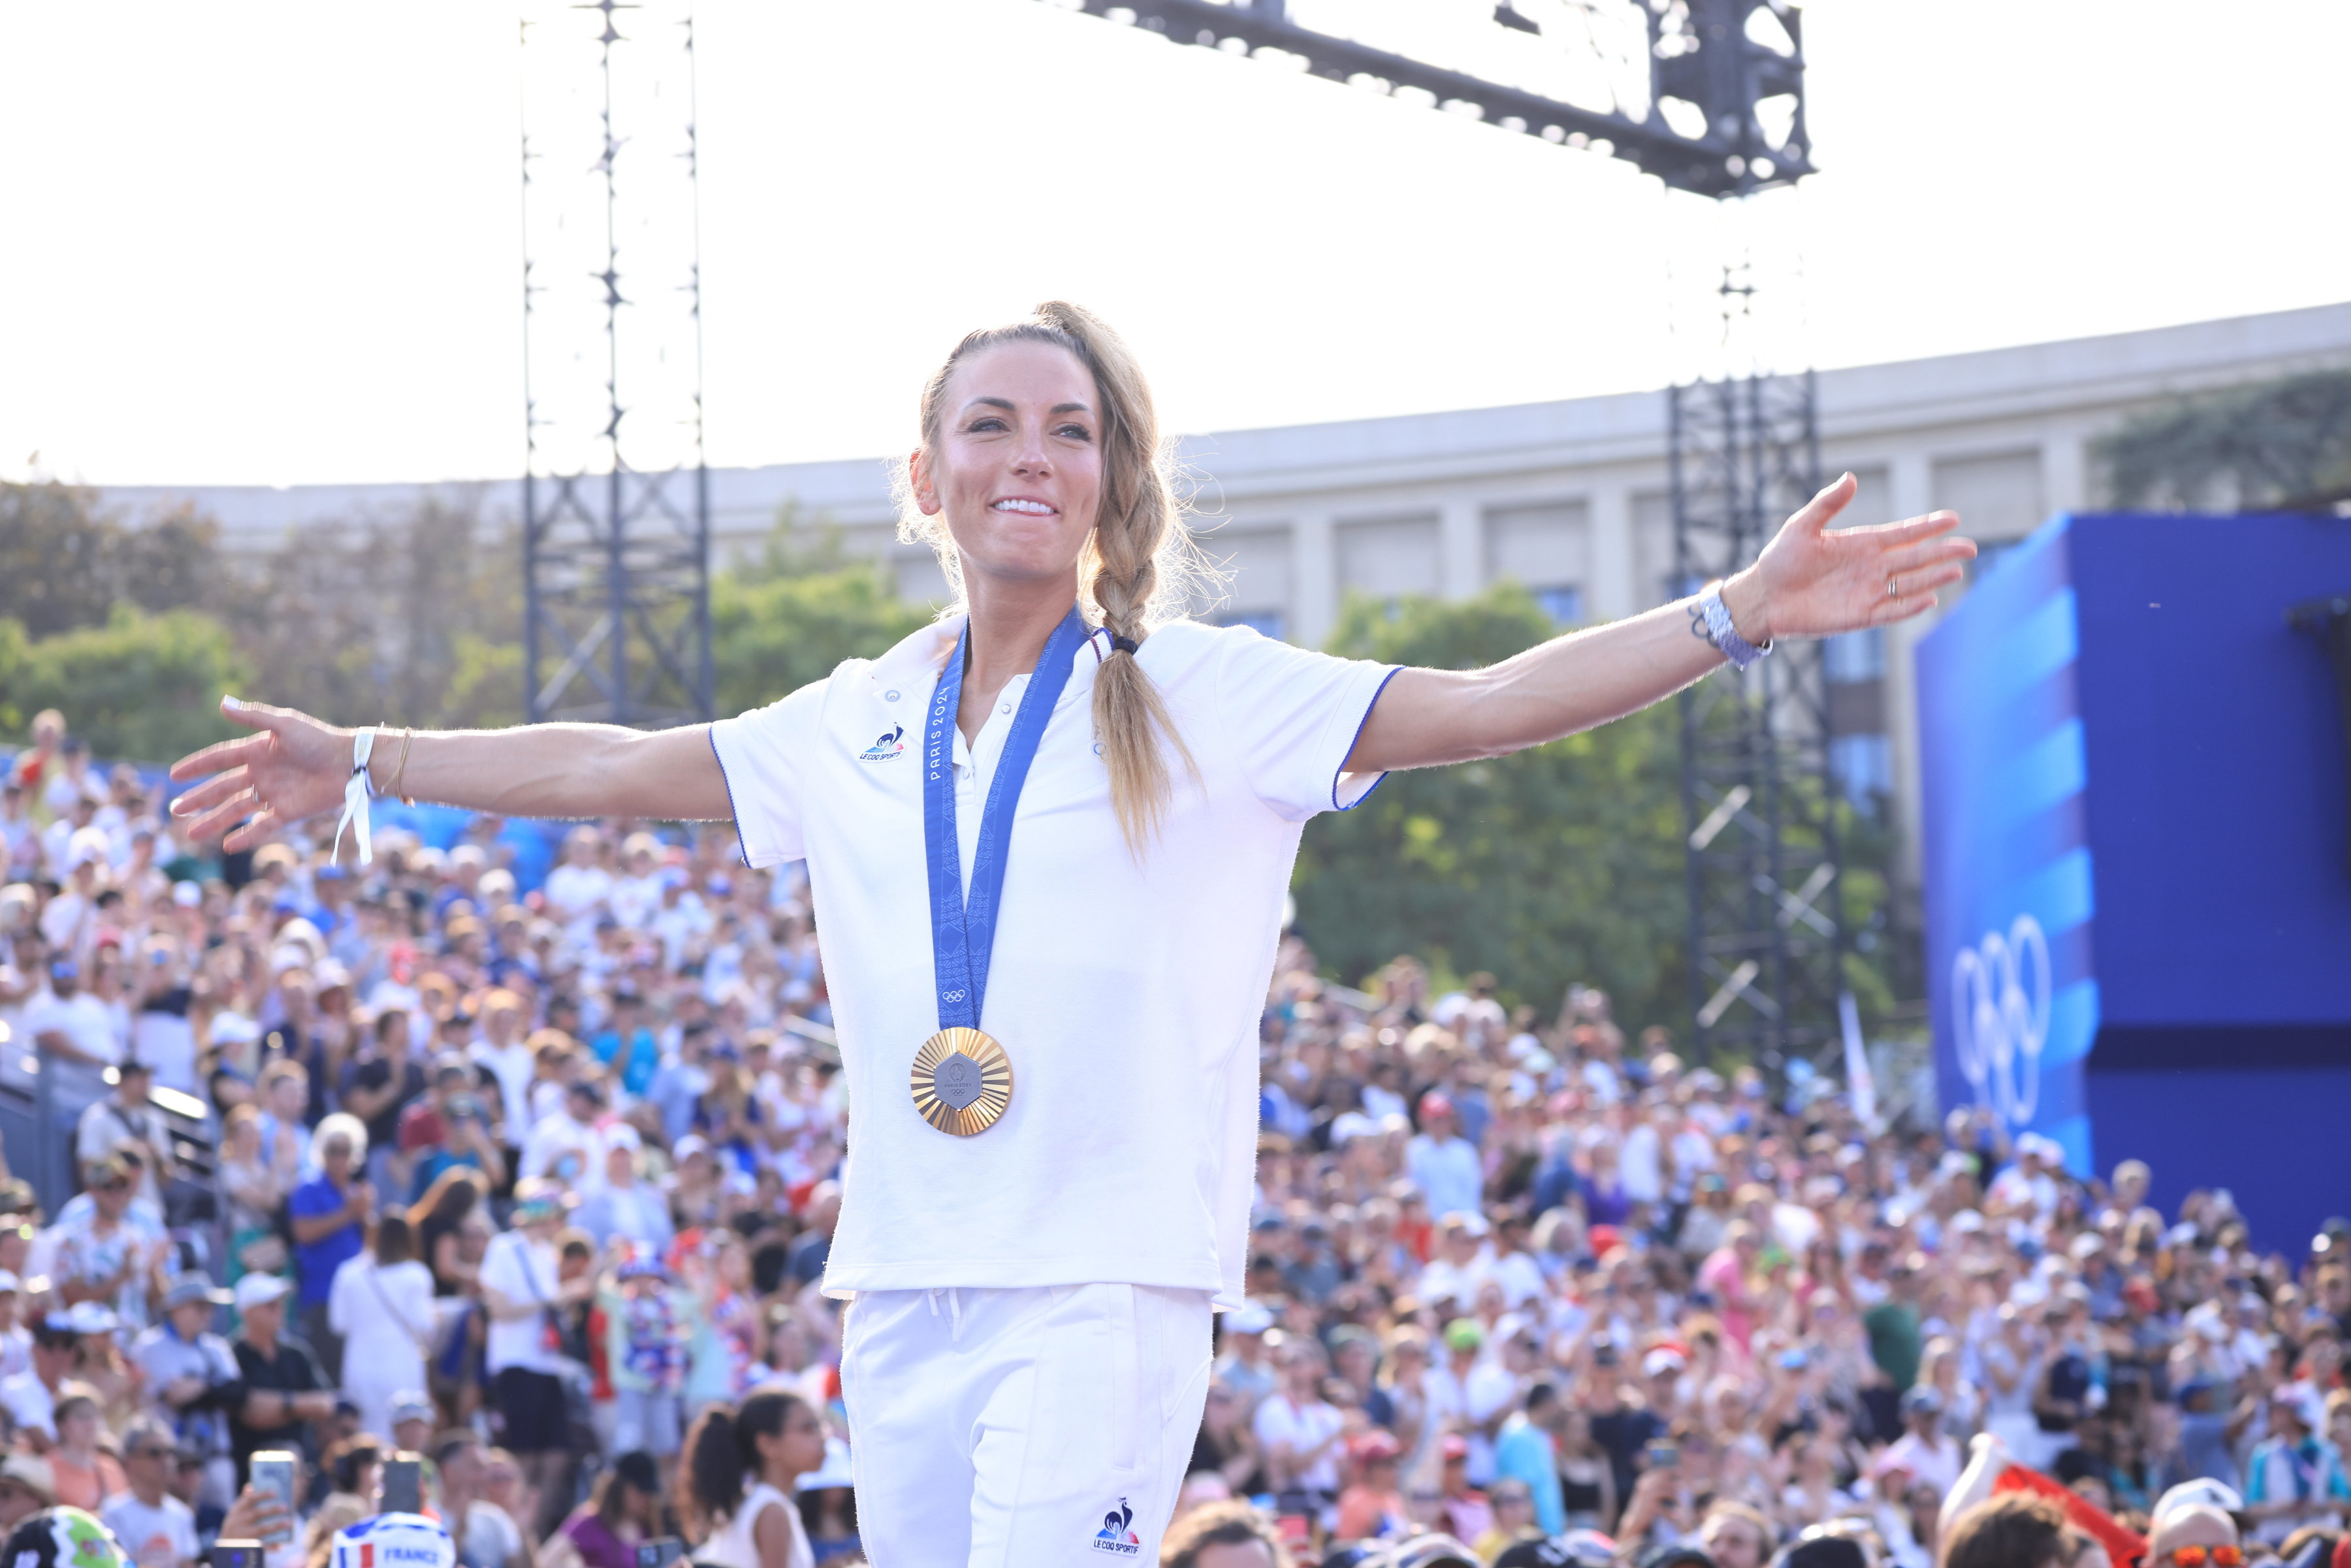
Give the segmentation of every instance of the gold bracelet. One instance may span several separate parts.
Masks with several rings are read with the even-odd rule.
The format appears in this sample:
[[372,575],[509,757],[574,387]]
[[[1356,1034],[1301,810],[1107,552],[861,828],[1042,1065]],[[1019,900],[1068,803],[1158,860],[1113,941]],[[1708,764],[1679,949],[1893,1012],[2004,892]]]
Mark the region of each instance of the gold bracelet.
[[404,793],[402,787],[404,780],[404,771],[410,747],[413,737],[413,728],[410,727],[404,730],[402,745],[395,773],[392,792],[405,804],[414,806],[415,800]]

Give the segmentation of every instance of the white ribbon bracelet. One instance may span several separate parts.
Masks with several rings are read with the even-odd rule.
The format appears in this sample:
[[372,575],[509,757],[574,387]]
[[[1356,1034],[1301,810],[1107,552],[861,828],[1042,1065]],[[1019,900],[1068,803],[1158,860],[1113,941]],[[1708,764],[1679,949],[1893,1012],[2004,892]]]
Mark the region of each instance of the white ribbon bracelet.
[[329,862],[339,860],[343,835],[348,829],[354,831],[360,866],[371,865],[372,859],[369,801],[373,791],[367,774],[376,731],[373,727],[360,728],[355,735],[352,770],[344,792],[344,802]]

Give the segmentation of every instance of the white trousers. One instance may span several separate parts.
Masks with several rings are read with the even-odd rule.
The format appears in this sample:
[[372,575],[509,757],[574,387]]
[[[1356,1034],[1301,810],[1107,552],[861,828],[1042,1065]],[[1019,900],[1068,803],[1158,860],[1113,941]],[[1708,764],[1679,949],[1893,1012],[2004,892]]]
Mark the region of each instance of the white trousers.
[[1017,1289],[967,1289],[860,1292],[847,1310],[841,1370],[862,1543],[873,1568],[1102,1568],[1117,1563],[1154,1565],[1200,1426],[1210,1364],[1210,1294],[1205,1291],[1098,1284]]

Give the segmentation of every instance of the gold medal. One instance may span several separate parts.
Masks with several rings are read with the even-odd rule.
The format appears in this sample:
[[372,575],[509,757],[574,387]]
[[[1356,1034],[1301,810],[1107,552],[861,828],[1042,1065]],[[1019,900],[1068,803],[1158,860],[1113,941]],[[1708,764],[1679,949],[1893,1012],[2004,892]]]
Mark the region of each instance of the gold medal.
[[935,1128],[959,1136],[973,1136],[993,1127],[1007,1107],[1013,1092],[1013,1074],[1008,1056],[995,1040],[977,1029],[950,1027],[927,1038],[914,1059],[910,1086],[915,1109]]

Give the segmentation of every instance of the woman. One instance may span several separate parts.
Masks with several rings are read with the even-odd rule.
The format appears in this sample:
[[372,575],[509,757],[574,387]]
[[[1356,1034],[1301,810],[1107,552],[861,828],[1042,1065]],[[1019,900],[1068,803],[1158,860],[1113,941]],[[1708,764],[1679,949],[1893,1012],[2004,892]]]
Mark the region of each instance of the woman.
[[651,1454],[638,1450],[622,1454],[598,1480],[590,1496],[563,1522],[559,1532],[573,1544],[586,1568],[635,1568],[634,1544],[660,1532],[660,1482],[657,1464]]
[[823,1429],[815,1411],[796,1395],[771,1389],[752,1394],[738,1408],[716,1406],[703,1414],[689,1437],[679,1475],[680,1513],[697,1545],[694,1560],[711,1568],[813,1568],[813,1556],[794,1496],[799,1476],[821,1469],[826,1457]]
[[1558,1468],[1561,1479],[1562,1501],[1569,1528],[1587,1528],[1605,1533],[1613,1532],[1617,1517],[1614,1470],[1607,1454],[1593,1436],[1590,1413],[1580,1406],[1570,1406],[1558,1436]]
[[433,1275],[436,1296],[473,1295],[478,1291],[479,1252],[468,1258],[463,1232],[467,1220],[475,1214],[487,1188],[485,1176],[470,1167],[454,1167],[442,1173],[407,1212],[413,1215],[418,1252]]
[[[1923,612],[1972,552],[1949,513],[1876,529],[1826,530],[1855,490],[1844,476],[1792,518],[1752,566],[1691,600],[1551,642],[1486,671],[1405,670],[1334,659],[1186,620],[1190,556],[1144,376],[1122,340],[1087,311],[1053,302],[1029,320],[967,336],[926,383],[904,482],[906,533],[935,547],[958,613],[766,708],[716,725],[652,732],[566,724],[464,734],[342,730],[291,711],[225,700],[224,713],[260,733],[183,758],[176,812],[234,852],[369,789],[519,816],[733,820],[753,865],[807,861],[850,1097],[861,1113],[826,1288],[856,1295],[844,1371],[867,1545],[877,1561],[961,1560],[974,1542],[1026,1561],[1059,1552],[1077,1525],[1117,1513],[1144,1559],[1155,1552],[1201,1414],[1212,1307],[1238,1304],[1257,1137],[1257,1031],[1304,821],[1359,802],[1385,771],[1510,754],[1633,712],[1783,636],[1823,636]],[[1121,1019],[1116,1050],[1104,1050],[1102,1019]]]
[[425,1387],[427,1359],[435,1345],[436,1324],[433,1275],[414,1258],[412,1228],[403,1213],[392,1210],[378,1218],[363,1250],[340,1266],[331,1282],[329,1304],[329,1324],[345,1342],[342,1389],[359,1408],[362,1429],[390,1443],[392,1439],[392,1409],[395,1395]]
[[127,1490],[127,1475],[115,1457],[99,1446],[104,1435],[98,1401],[85,1385],[75,1385],[57,1402],[53,1415],[58,1441],[47,1455],[53,1471],[57,1501],[95,1513],[105,1499]]

